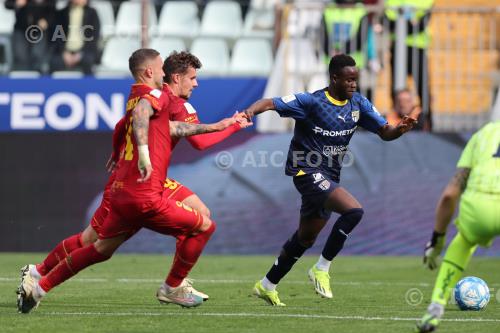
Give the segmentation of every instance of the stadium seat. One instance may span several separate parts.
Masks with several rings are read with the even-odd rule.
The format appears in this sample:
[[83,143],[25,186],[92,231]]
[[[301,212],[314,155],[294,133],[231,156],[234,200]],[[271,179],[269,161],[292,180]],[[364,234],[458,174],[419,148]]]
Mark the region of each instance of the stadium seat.
[[101,27],[101,33],[102,37],[106,40],[110,38],[115,32],[115,21],[113,9],[112,5],[110,1],[102,0],[94,1],[90,2],[90,6],[96,9],[99,19]]
[[173,51],[186,51],[186,46],[183,40],[179,38],[171,37],[161,37],[159,36],[152,39],[150,46],[151,48],[156,50],[160,52],[163,58],[165,58]]
[[158,26],[158,34],[161,35],[176,36],[186,38],[193,38],[198,34],[200,23],[198,16],[198,7],[195,1],[169,1],[164,4],[161,11]]
[[55,79],[79,79],[85,76],[84,75],[82,72],[78,71],[54,71],[51,76]]
[[12,66],[13,61],[12,57],[13,58],[11,46],[11,40],[10,36],[4,36],[0,35],[0,59],[4,60],[0,64],[0,76],[9,72]]
[[38,78],[41,76],[40,72],[36,71],[11,71],[9,74],[9,78],[18,79],[25,79]]
[[200,35],[203,36],[220,37],[225,38],[229,41],[233,40],[240,36],[242,28],[242,15],[239,3],[232,1],[212,1],[207,4],[203,14],[201,25]]
[[222,76],[227,74],[229,66],[229,51],[226,43],[223,39],[215,38],[204,38],[199,37],[192,42],[191,53],[199,58],[203,65],[199,72],[200,76]]
[[243,36],[248,37],[260,37],[272,39],[274,36],[275,12],[270,9],[254,9],[250,8],[245,18],[243,29]]
[[56,10],[60,10],[66,7],[68,3],[68,0],[57,0],[56,3]]
[[239,39],[236,43],[234,47],[230,65],[230,73],[233,75],[250,75],[265,76],[269,74],[272,68],[273,58],[271,47],[269,43],[266,39]]
[[106,43],[101,60],[101,65],[98,70],[98,72],[102,77],[104,73],[114,72],[120,74],[126,74],[129,72],[128,59],[133,52],[141,47],[140,40],[136,38],[116,37],[113,37]]
[[312,76],[307,86],[307,91],[312,93],[313,92],[326,87],[329,85],[329,81],[328,76],[326,72],[322,73],[317,73]]
[[[124,1],[120,6],[117,15],[115,33],[117,36],[124,37],[139,36],[141,35],[142,19],[142,3],[138,1]],[[156,28],[157,24],[157,19],[155,7],[151,4],[148,7],[148,19],[149,33],[152,34]]]
[[15,22],[15,12],[16,11],[7,9],[4,7],[3,0],[1,4],[0,2],[0,35],[9,35],[12,33]]
[[282,0],[251,0],[250,3],[250,8],[257,9],[274,9],[275,6],[281,4],[282,4],[286,1]]

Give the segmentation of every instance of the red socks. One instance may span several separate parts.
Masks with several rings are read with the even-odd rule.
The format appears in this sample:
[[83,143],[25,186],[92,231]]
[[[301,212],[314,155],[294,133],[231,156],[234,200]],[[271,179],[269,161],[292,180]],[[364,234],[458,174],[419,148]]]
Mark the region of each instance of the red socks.
[[89,245],[72,251],[65,259],[61,261],[45,276],[40,279],[39,284],[42,289],[47,292],[56,286],[60,284],[90,265],[104,261],[111,257],[99,253],[95,248],[93,243]]
[[205,231],[193,236],[187,236],[179,241],[176,247],[176,252],[173,264],[169,274],[165,282],[168,286],[175,287],[179,286],[195,264],[202,252],[206,244],[217,227],[213,221],[211,226]]
[[65,239],[56,246],[47,256],[45,260],[41,263],[36,265],[37,271],[43,276],[47,274],[53,268],[62,260],[66,258],[71,252],[77,249],[82,247],[81,238],[81,232]]

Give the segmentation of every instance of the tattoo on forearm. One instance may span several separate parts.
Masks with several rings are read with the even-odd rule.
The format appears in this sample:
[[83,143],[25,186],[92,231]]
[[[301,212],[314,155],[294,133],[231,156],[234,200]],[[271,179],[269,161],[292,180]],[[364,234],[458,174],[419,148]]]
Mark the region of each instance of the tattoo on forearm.
[[137,145],[144,145],[148,144],[148,140],[149,118],[153,114],[153,110],[149,102],[145,100],[141,99],[134,109],[133,114],[133,119],[132,123],[134,135],[137,143]]
[[215,130],[212,125],[202,124],[194,124],[182,122],[174,121],[170,121],[170,136],[182,137],[200,134],[212,132]]
[[467,185],[468,178],[470,174],[470,169],[466,168],[459,168],[455,174],[451,181],[453,184],[458,186],[462,192],[464,191]]

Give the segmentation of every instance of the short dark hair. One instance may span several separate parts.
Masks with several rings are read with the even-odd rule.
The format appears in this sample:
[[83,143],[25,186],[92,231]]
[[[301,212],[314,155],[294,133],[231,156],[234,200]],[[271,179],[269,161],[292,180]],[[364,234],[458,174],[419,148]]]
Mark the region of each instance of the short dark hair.
[[135,79],[139,71],[143,66],[146,61],[154,60],[156,57],[160,55],[161,54],[157,51],[153,49],[146,48],[142,48],[133,52],[129,59],[129,69]]
[[356,62],[355,61],[351,56],[344,54],[337,54],[331,58],[329,65],[329,71],[330,79],[333,75],[334,74],[339,75],[341,70],[345,67],[349,67],[356,66]]
[[163,70],[165,74],[164,81],[167,83],[171,83],[173,74],[185,74],[190,66],[196,69],[200,69],[202,65],[199,59],[194,55],[188,52],[184,51],[179,52],[173,51],[165,60],[163,66]]

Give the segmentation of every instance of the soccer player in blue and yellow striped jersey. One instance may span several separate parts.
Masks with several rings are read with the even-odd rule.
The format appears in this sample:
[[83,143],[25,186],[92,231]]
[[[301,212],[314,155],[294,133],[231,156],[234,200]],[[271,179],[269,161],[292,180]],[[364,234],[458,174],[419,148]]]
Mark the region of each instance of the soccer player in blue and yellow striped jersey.
[[290,144],[286,166],[286,174],[293,177],[294,184],[302,197],[299,228],[284,245],[280,255],[265,277],[254,285],[254,293],[273,306],[284,306],[279,299],[276,286],[308,248],[314,244],[317,236],[329,219],[332,212],[341,214],[334,225],[318,261],[309,271],[309,278],[313,282],[316,292],[323,297],[332,298],[330,283],[329,270],[331,262],[342,248],[345,240],[362,218],[363,212],[361,204],[345,189],[339,185],[340,172],[350,139],[358,126],[379,135],[384,141],[394,140],[412,128],[416,121],[410,117],[405,117],[395,126],[389,125],[366,98],[357,92],[358,69],[352,57],[340,53],[332,58],[329,65],[330,83],[328,87],[313,93],[301,93],[278,98],[258,100],[245,111],[249,119],[253,116],[268,110],[276,110],[280,116],[294,118],[296,122],[293,139]]

